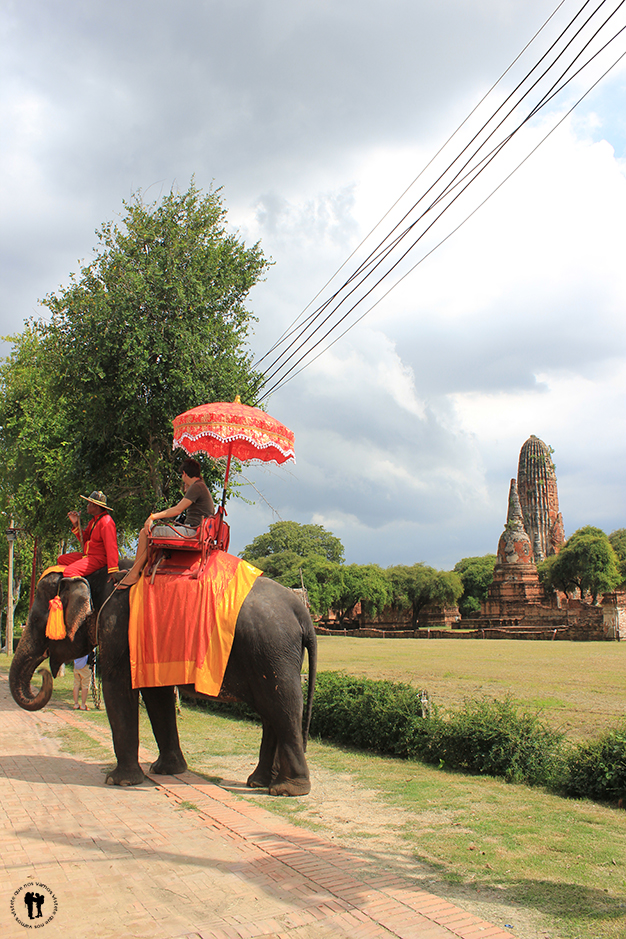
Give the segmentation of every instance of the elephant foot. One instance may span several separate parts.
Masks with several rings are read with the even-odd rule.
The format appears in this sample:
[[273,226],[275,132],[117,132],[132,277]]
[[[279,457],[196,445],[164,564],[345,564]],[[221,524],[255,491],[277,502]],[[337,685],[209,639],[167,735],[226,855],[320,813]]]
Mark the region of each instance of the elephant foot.
[[303,796],[309,793],[311,788],[310,781],[306,776],[294,779],[276,779],[269,785],[269,794],[273,796]]
[[139,766],[133,770],[126,769],[122,769],[118,766],[117,768],[108,774],[105,781],[107,785],[115,785],[125,787],[138,785],[144,782],[147,778]]
[[180,754],[160,755],[158,759],[150,766],[150,773],[158,775],[177,775],[185,772],[188,767],[184,757],[181,752]]
[[265,774],[255,771],[247,780],[246,785],[250,788],[268,788],[271,782],[271,777],[269,773]]

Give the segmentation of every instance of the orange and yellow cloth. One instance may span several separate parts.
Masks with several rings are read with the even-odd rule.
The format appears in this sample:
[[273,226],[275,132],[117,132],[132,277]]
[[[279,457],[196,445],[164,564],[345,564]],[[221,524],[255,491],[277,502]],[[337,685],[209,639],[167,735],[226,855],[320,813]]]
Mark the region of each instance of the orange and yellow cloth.
[[201,578],[194,579],[194,569],[157,573],[153,584],[143,576],[130,590],[129,640],[132,683],[133,688],[193,684],[198,691],[213,696],[219,693],[232,645],[237,618],[243,602],[261,571],[244,561],[221,551],[212,551]]

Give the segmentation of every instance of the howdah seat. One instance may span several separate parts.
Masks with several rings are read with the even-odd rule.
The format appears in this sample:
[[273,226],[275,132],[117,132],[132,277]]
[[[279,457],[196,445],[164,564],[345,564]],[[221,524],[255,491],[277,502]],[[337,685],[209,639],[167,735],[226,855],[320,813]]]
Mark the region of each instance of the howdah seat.
[[[217,550],[228,551],[230,536],[230,528],[225,519],[226,512],[224,506],[219,506],[215,514],[204,519],[198,529],[190,536],[179,533],[171,525],[171,535],[153,535],[151,531],[148,536],[148,556],[146,564],[146,575],[153,577],[160,571],[164,572],[193,566],[197,560],[192,555],[199,555],[200,564],[196,576],[200,575],[211,552]],[[168,527],[166,523],[161,522],[158,528]]]

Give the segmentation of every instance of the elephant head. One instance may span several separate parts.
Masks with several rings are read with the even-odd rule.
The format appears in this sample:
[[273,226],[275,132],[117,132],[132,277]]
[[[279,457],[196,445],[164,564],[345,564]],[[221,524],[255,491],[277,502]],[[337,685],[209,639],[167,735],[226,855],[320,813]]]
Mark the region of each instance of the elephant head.
[[[96,611],[102,599],[106,576],[105,570],[90,576],[89,580],[82,578],[64,579],[60,573],[49,573],[39,581],[29,617],[11,664],[9,678],[11,694],[18,705],[27,710],[39,710],[47,704],[52,694],[53,680],[62,664],[89,653],[96,643]],[[66,634],[64,639],[51,640],[46,635],[49,601],[58,594],[63,606]],[[38,692],[32,689],[31,680],[36,669],[48,657],[50,661],[50,671],[41,668],[42,686]]]

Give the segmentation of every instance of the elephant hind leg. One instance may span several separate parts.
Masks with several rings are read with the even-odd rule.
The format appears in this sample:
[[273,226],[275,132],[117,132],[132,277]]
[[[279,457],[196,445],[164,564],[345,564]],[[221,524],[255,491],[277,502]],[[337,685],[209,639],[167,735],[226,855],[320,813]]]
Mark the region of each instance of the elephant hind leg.
[[268,787],[270,796],[297,796],[306,795],[310,790],[310,778],[304,750],[302,734],[299,721],[293,720],[286,713],[282,720],[275,715],[272,724],[264,717],[259,765],[248,781],[249,785],[262,785]]
[[309,772],[304,753],[301,734],[294,732],[289,728],[284,728],[282,739],[277,733],[270,721],[263,719],[263,732],[258,765],[247,781],[249,788],[268,788],[270,796],[297,796],[306,795],[310,790]]
[[300,735],[300,740],[284,741],[279,744],[277,753],[278,763],[278,772],[272,779],[269,789],[269,794],[275,796],[302,796],[308,794],[311,788],[309,772]]
[[247,785],[251,788],[269,788],[278,771],[278,742],[276,734],[271,724],[263,719],[263,728],[258,765],[247,781]]

